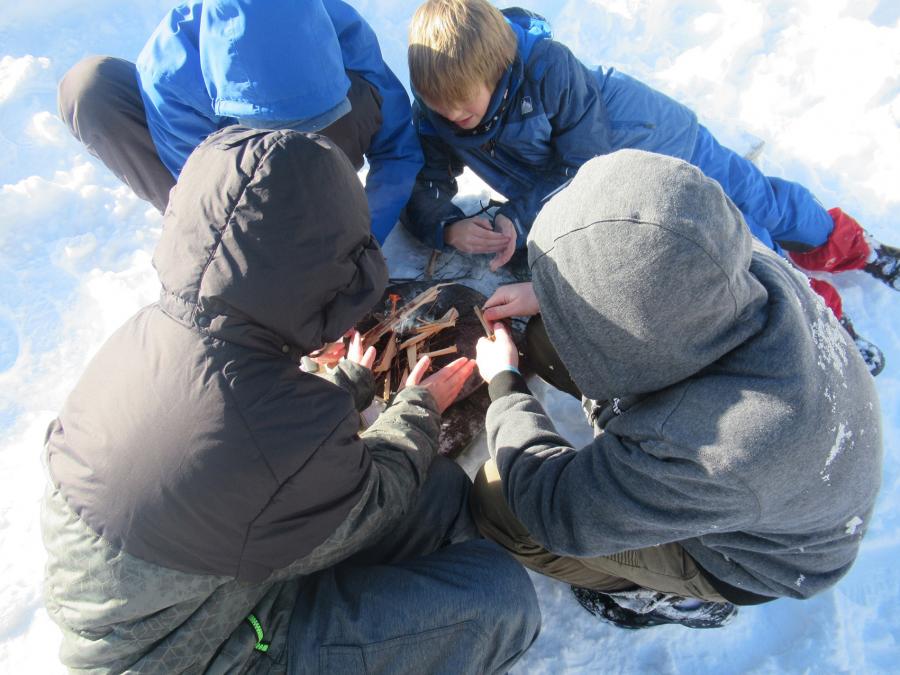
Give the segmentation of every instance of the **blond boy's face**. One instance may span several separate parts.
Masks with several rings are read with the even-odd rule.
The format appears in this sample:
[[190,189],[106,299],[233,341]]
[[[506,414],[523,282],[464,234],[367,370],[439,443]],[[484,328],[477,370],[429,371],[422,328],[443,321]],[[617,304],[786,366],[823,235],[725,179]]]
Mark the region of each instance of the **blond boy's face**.
[[439,104],[425,100],[426,105],[432,110],[459,127],[467,130],[475,128],[480,124],[486,113],[493,93],[485,84],[481,84],[474,95],[467,101],[451,104]]

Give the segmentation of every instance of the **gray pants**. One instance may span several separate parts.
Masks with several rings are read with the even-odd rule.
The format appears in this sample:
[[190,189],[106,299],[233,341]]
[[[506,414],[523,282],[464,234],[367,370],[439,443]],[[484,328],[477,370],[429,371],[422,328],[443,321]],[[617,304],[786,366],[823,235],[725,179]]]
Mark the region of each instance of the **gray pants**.
[[99,159],[139,197],[153,204],[160,212],[164,211],[175,179],[158,157],[157,151],[148,129],[144,106],[138,89],[136,67],[129,61],[111,57],[92,56],[84,59],[71,68],[60,82],[58,90],[59,115],[75,138],[79,140],[91,154]]
[[415,508],[381,543],[343,563],[315,575],[300,593],[290,625],[288,657],[290,673],[442,673],[453,674],[506,672],[538,636],[541,618],[534,589],[524,569],[494,543],[479,538],[466,504],[471,483],[456,463],[437,457]]
[[[59,116],[76,139],[80,141],[92,155],[99,159],[140,198],[149,202],[163,213],[168,203],[169,193],[176,180],[160,160],[149,131],[143,102],[139,91],[135,64],[123,59],[105,56],[91,56],[80,61],[65,74],[58,87]],[[347,72],[352,84],[347,94],[353,110],[319,133],[330,138],[343,150],[357,170],[361,168],[372,138],[381,126],[381,98],[375,89],[356,73]]]

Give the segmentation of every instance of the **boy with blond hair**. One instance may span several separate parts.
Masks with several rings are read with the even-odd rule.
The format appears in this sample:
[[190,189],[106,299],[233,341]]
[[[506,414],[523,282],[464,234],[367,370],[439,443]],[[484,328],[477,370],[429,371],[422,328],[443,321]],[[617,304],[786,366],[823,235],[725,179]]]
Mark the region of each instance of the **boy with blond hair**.
[[[750,161],[718,143],[689,108],[613,68],[588,70],[563,44],[554,41],[546,19],[518,7],[500,11],[484,0],[429,0],[417,9],[409,29],[409,68],[415,101],[413,116],[426,159],[406,212],[406,226],[427,244],[441,250],[448,244],[464,252],[493,254],[492,269],[506,264],[517,248],[521,248],[543,202],[570,179],[588,159],[626,148],[641,149],[689,161],[718,182],[742,213],[751,232],[766,245],[788,257],[803,270],[833,273],[861,269],[900,290],[900,250],[875,241],[854,219],[837,208],[826,211],[805,186],[761,173]],[[451,200],[457,190],[456,179],[466,165],[509,200],[497,210],[493,224],[483,216],[467,217]],[[858,336],[843,313],[839,293],[824,281],[815,278],[810,283],[853,336],[873,375],[880,373],[885,361],[878,347]]]

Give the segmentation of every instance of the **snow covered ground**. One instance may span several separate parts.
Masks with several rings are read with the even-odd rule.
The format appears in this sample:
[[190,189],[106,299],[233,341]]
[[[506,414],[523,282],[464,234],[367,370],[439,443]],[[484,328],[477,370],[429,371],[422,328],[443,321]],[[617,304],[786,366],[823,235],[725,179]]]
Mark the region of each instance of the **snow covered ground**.
[[[55,115],[55,83],[78,58],[99,52],[133,59],[170,3],[166,0],[39,0],[32,2],[4,1],[0,17],[0,432],[0,673],[60,673],[55,655],[60,636],[41,605],[43,553],[38,524],[38,505],[44,481],[41,453],[43,433],[94,351],[122,320],[157,297],[158,285],[150,260],[162,219],[121,185],[71,138]],[[760,163],[766,171],[806,183],[827,206],[840,204],[886,242],[900,243],[900,5],[892,0],[536,0],[528,7],[550,18],[557,36],[587,62],[617,66],[690,104],[720,139],[743,151],[765,141]],[[837,588],[807,602],[783,601],[744,610],[728,628],[703,632],[669,626],[630,633],[599,624],[574,604],[565,585],[535,577],[544,613],[543,635],[516,668],[516,673],[796,673],[897,673],[900,659],[900,479],[900,295],[855,272],[837,281],[858,331],[882,346],[889,364],[877,381],[884,421],[885,453],[883,485],[874,521],[855,567]],[[405,30],[417,0],[362,0],[354,3],[378,32],[386,59],[405,81]],[[578,409],[562,397],[547,392],[548,406],[574,442],[588,437]],[[465,180],[463,193],[474,200],[483,189],[474,178]],[[388,251],[403,251],[399,238]]]

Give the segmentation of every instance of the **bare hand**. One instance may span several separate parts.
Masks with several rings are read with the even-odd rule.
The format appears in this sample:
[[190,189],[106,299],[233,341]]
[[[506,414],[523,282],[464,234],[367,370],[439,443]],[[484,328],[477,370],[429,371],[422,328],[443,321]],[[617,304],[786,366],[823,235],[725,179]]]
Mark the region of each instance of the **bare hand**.
[[476,348],[477,355],[476,359],[479,372],[484,380],[489,383],[499,372],[518,367],[518,349],[513,341],[505,324],[501,322],[493,324],[494,332],[494,341],[486,337],[479,339]]
[[349,333],[350,339],[350,343],[347,352],[347,359],[364,367],[371,370],[374,364],[376,356],[376,350],[374,346],[370,346],[364,352],[362,337],[358,331],[354,329]]
[[309,354],[309,358],[316,362],[321,367],[334,367],[345,355],[345,347],[343,341],[338,341],[325,344],[323,347]]
[[500,286],[484,304],[484,316],[487,321],[497,321],[514,316],[532,316],[541,312],[532,282],[526,282]]
[[[480,254],[487,253],[499,253],[504,251],[509,247],[508,234],[501,232],[495,232],[489,220],[481,215],[457,221],[444,229],[444,239],[446,243],[463,252]],[[516,241],[513,237],[513,247]]]
[[474,370],[476,365],[475,361],[464,357],[458,358],[437,372],[422,380],[423,375],[429,368],[431,361],[429,357],[423,356],[416,364],[406,381],[406,386],[420,385],[427,389],[435,400],[439,412],[443,413],[455,400],[467,380]]
[[506,248],[496,253],[490,264],[491,271],[495,271],[509,262],[515,252],[516,248],[517,234],[513,222],[508,218],[501,214],[497,214],[494,219],[494,225],[499,228],[500,232],[507,236],[508,240]]

